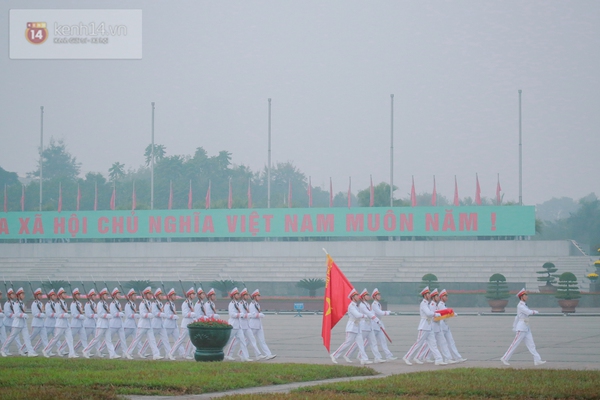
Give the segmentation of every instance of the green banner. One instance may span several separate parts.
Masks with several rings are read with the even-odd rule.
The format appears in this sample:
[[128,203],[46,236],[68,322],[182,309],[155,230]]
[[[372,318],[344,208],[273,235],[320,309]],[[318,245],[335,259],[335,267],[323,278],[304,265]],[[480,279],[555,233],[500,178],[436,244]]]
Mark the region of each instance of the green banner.
[[355,237],[390,236],[530,236],[535,234],[535,210],[533,206],[466,206],[462,207],[326,208],[230,209],[195,210],[164,210],[57,212],[12,212],[0,214],[0,239],[49,239],[72,238],[83,239],[112,238],[255,237]]

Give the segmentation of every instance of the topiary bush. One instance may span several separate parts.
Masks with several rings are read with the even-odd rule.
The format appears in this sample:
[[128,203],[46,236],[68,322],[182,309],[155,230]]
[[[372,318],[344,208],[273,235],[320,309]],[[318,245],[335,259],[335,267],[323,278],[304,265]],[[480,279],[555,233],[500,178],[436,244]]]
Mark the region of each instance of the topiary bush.
[[428,273],[429,274],[425,274],[422,278],[422,283],[420,286],[420,290],[427,286],[432,290],[434,285],[437,285],[438,281],[438,279],[434,274]]
[[491,300],[501,300],[506,299],[510,296],[505,276],[501,274],[497,273],[490,276],[485,297]]
[[536,272],[537,274],[544,275],[537,278],[537,281],[541,282],[545,282],[545,286],[553,286],[554,283],[556,283],[556,279],[561,275],[553,274],[558,270],[555,265],[551,262],[545,262],[542,267],[545,270]]
[[557,288],[556,298],[565,300],[569,300],[580,299],[581,295],[579,290],[576,276],[570,272],[565,272],[560,275],[558,283]]

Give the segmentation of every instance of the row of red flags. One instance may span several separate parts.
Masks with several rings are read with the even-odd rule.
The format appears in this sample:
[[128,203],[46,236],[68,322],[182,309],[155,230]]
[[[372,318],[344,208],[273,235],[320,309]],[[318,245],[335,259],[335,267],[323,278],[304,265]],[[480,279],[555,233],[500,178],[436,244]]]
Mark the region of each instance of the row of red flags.
[[[475,204],[481,205],[481,191],[477,174],[476,176],[476,183]],[[205,209],[211,209],[211,182],[210,179],[205,199]],[[415,185],[413,176],[410,199],[412,207],[417,206]],[[309,177],[307,192],[308,196],[308,207],[312,207],[313,203],[311,178]],[[431,206],[437,206],[437,195],[435,177],[434,175],[433,184],[433,190],[431,198]],[[287,207],[292,208],[292,184],[289,180],[288,184]],[[113,190],[110,201],[110,209],[115,211],[116,205],[116,189],[113,185]],[[233,195],[231,179],[229,181],[228,208],[231,209],[233,204]],[[247,193],[248,203],[248,208],[252,208],[252,199],[251,182],[249,178]],[[374,189],[372,175],[370,181],[370,207],[374,206]],[[459,206],[458,184],[455,176],[455,187],[453,205]],[[501,188],[499,178],[498,179],[496,193],[496,204],[501,205]],[[59,182],[59,194],[57,211],[62,212],[62,188]],[[171,181],[168,204],[168,210],[172,209],[173,203],[173,189]],[[192,184],[190,180],[188,196],[188,209],[192,209]],[[333,207],[333,190],[332,181],[330,177],[329,203],[329,207]],[[135,187],[134,181],[132,196],[132,210],[136,209],[137,203]],[[80,211],[81,191],[78,184],[77,192],[76,211]],[[349,178],[349,185],[347,194],[348,208],[351,208],[351,178]],[[25,186],[22,186],[21,207],[21,211],[25,211]],[[96,211],[98,206],[98,194],[97,185],[95,185],[94,206],[94,211]],[[7,190],[5,184],[4,193],[4,212],[7,212]]]

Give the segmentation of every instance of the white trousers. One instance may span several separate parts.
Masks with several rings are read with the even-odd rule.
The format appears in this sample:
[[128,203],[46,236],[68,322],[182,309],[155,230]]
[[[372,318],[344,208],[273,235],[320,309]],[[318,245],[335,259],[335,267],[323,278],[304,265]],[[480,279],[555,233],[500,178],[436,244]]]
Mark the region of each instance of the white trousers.
[[[138,344],[140,343],[142,338],[146,335],[146,343],[148,343],[152,351],[154,357],[160,356],[160,352],[157,346],[155,339],[154,333],[152,328],[139,328],[138,326],[136,335],[134,339],[130,344],[126,352],[130,355]],[[140,352],[145,348],[146,344],[145,343]]]
[[[71,333],[74,341],[76,335],[79,340],[73,346],[76,352],[79,347],[83,346],[84,349],[88,345],[86,328],[82,326],[78,327],[71,327]],[[68,345],[66,339],[62,344],[59,349],[59,353],[64,350],[67,345]]]
[[[12,326],[7,326],[3,325],[3,326],[5,329],[4,334],[4,338],[3,343],[5,343],[12,331]],[[18,335],[17,335],[14,340],[16,342],[18,350],[21,351],[20,349],[23,348],[23,345]]]
[[[125,327],[124,329],[125,339],[131,337],[132,342],[133,341],[137,335],[137,327],[135,328],[129,328]],[[143,354],[139,352],[141,352],[143,344],[142,345],[141,341],[137,343],[138,352],[139,354]],[[128,352],[128,346],[124,347],[126,348]]]
[[358,358],[365,361],[368,360],[364,347],[362,335],[359,333],[350,332],[346,332],[346,338],[344,342],[340,346],[332,355],[336,359],[340,357],[342,353],[347,349],[354,343],[355,343],[359,351]]
[[[12,326],[11,332],[9,336],[4,343],[2,347],[1,351],[5,353],[7,352],[10,345],[14,340],[18,339],[20,333],[23,338],[23,340],[28,352],[33,355],[34,351],[30,339],[29,332],[27,327],[21,327],[17,328]],[[20,345],[19,350],[20,352]]]
[[98,355],[100,352],[100,348],[103,344],[102,341],[106,342],[105,344],[109,352],[109,356],[113,357],[116,355],[109,330],[109,328],[96,328],[95,335],[91,342],[89,342],[88,346],[82,351],[88,354],[95,345],[98,351]]
[[181,327],[178,338],[172,347],[170,355],[173,356],[178,349],[181,356],[189,355],[189,349],[190,343],[189,332],[187,327]]
[[422,350],[423,345],[427,344],[435,359],[435,360],[440,362],[443,360],[440,351],[438,350],[436,341],[434,336],[431,330],[419,330],[417,340],[413,345],[408,351],[404,357],[405,359],[409,360],[413,358],[418,351]]
[[450,329],[442,331],[446,340],[451,356],[452,354],[453,359],[458,360],[462,359],[462,357],[458,351]]
[[[154,335],[155,334],[158,338],[157,346],[160,350],[161,345],[164,349],[166,354],[169,354],[171,350],[171,347],[167,331],[164,327],[160,328],[153,328]],[[144,352],[147,345],[146,342],[143,347],[143,351],[144,349]]]
[[43,351],[47,353],[50,353],[53,347],[58,344],[59,340],[64,337],[69,349],[69,355],[74,355],[75,353],[73,342],[72,332],[70,327],[63,328],[59,327],[54,327],[54,337],[50,341]]
[[[363,339],[363,345],[366,349],[367,343],[370,347],[371,351],[376,359],[382,359],[381,354],[378,349],[377,340],[375,336],[374,331],[361,331]],[[353,343],[348,350],[345,355],[346,357],[351,358],[357,347],[355,343]]]
[[[452,360],[453,358],[450,352],[444,335],[442,331],[436,332],[432,331],[431,335],[434,336],[438,349],[442,356],[446,360]],[[430,353],[430,349],[427,343],[424,343],[421,349],[415,358],[420,360],[424,360],[428,357]]]
[[[112,341],[112,338],[115,334],[118,335],[118,339],[115,345],[114,344],[115,353],[120,347],[122,350],[123,355],[126,353],[127,347],[125,332],[123,327],[118,327],[116,328],[108,328],[111,339]],[[100,351],[102,351],[106,345],[106,343],[103,343],[100,348]]]
[[[32,327],[32,331],[30,337],[32,344],[34,340],[39,336],[39,338],[35,345],[33,345],[34,351],[38,351],[37,350],[41,344],[43,344],[45,348],[49,343],[46,328],[43,326],[35,326],[37,327]],[[25,348],[21,347],[22,351]]]
[[233,354],[237,354],[233,350],[237,344],[240,348],[241,352],[244,359],[249,359],[249,355],[247,347],[245,342],[246,340],[243,332],[241,329],[237,329],[233,328],[231,332],[230,338],[228,344],[227,350],[224,356],[233,357]]
[[[243,332],[244,336],[246,340],[246,347],[248,347],[248,342],[250,342],[255,353],[255,357],[260,357],[261,353],[257,345],[257,343],[253,333],[251,329],[249,328],[244,328],[246,329],[241,329]],[[237,353],[240,357],[243,355],[241,350]]]
[[536,349],[536,348],[531,331],[517,331],[514,339],[510,346],[502,358],[506,361],[509,361],[514,352],[521,342],[524,341],[529,351],[534,357],[534,362],[541,361],[541,358]]
[[266,343],[264,335],[264,331],[262,327],[258,329],[252,329],[253,334],[261,351],[265,356],[269,356],[272,354]]
[[384,354],[385,354],[388,359],[394,356],[392,353],[389,349],[387,345],[387,339],[383,331],[379,330],[374,330],[374,332],[376,339],[381,347]]

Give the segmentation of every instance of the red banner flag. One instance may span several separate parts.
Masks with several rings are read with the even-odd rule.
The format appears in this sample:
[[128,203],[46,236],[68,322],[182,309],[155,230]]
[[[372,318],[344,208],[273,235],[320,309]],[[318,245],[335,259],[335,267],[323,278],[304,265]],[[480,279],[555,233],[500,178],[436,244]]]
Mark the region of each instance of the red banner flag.
[[329,207],[333,207],[333,197],[332,180],[330,176],[330,190],[329,203]]
[[481,194],[480,185],[478,180],[478,176],[476,173],[476,187],[475,202],[477,205],[481,205],[482,204],[481,199]]
[[288,189],[288,208],[291,208],[292,206],[292,189],[291,180],[289,180]]
[[437,204],[437,196],[436,185],[435,176],[433,176],[433,188],[431,204],[432,206],[436,206]]
[[59,189],[58,204],[57,211],[60,213],[62,210],[62,187],[60,181],[59,183]]
[[455,206],[459,206],[460,205],[458,191],[456,175],[455,177],[455,185],[454,200],[454,204]]
[[21,206],[21,211],[24,211],[25,209],[25,187],[26,186],[22,185],[22,189]]
[[209,179],[209,183],[205,199],[205,207],[206,209],[210,209],[211,205],[211,182]]
[[136,207],[136,197],[135,186],[135,182],[133,182],[132,202],[132,211],[135,211]]
[[347,297],[353,287],[328,253],[327,261],[326,283],[323,310],[322,333],[323,343],[329,353],[330,347],[331,331],[339,321],[343,318],[346,313],[351,300]]
[[497,187],[496,192],[496,201],[497,205],[500,205],[501,203],[501,189],[502,191],[500,184],[499,177],[499,173],[498,175]]
[[79,184],[78,183],[77,198],[76,207],[76,211],[79,211],[80,209],[81,193]]
[[351,208],[351,177],[349,177],[349,185],[347,197],[348,197],[348,208]]
[[370,199],[369,206],[372,207],[374,206],[374,190],[372,178],[372,175],[370,175]]
[[233,202],[232,195],[232,190],[231,177],[229,180],[229,185],[228,202],[228,208],[231,209],[232,207],[232,200]]
[[170,189],[168,203],[168,210],[171,210],[172,208],[173,196],[172,181],[170,181]]
[[251,184],[251,178],[249,178],[248,189],[247,195],[248,199],[248,208],[251,209],[252,207],[252,201]]
[[113,185],[113,190],[112,195],[110,201],[110,208],[111,210],[115,210],[116,202],[116,187],[117,186]]
[[309,175],[308,189],[307,187],[308,201],[308,206],[309,208],[312,207],[312,189],[311,182],[311,178]]
[[97,211],[98,199],[98,193],[97,186],[97,182],[95,182],[95,188],[94,205],[94,211]]
[[414,181],[414,175],[412,178],[411,196],[411,206],[414,207],[417,205],[415,188]]
[[5,214],[7,211],[7,186],[5,183],[4,190],[4,207],[3,207]]
[[188,201],[188,209],[192,209],[192,183],[191,179],[189,184]]

